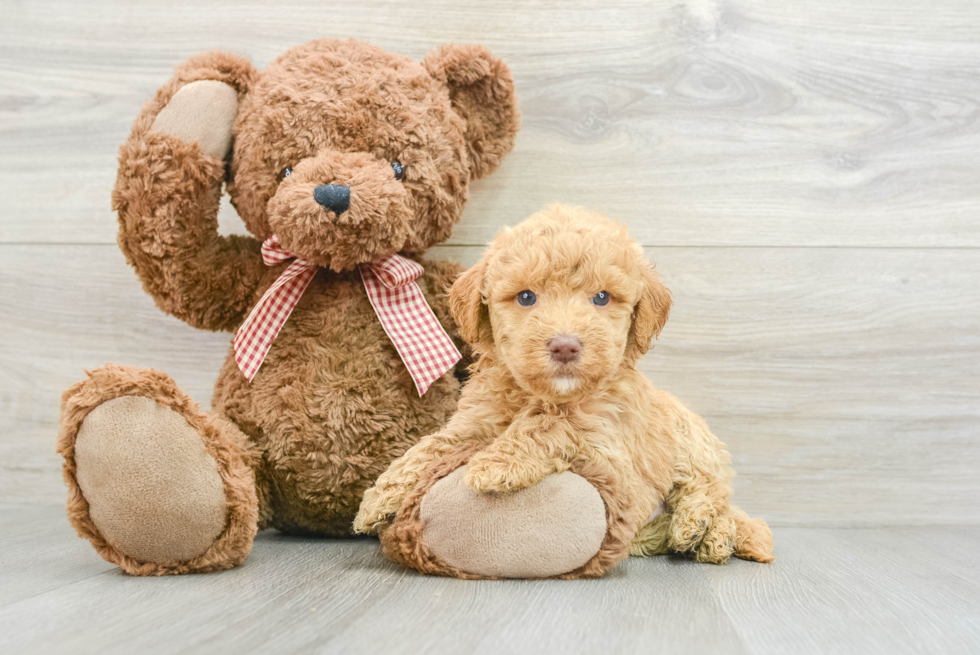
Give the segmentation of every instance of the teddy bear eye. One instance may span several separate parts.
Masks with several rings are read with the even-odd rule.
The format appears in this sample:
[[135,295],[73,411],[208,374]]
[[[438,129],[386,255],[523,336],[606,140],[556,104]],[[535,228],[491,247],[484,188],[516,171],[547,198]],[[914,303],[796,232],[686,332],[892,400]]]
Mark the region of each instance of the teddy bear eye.
[[604,306],[608,304],[610,297],[607,291],[600,291],[593,296],[591,300],[594,305],[600,306]]
[[395,180],[401,180],[404,176],[404,167],[401,163],[397,162],[392,162],[391,165],[395,175]]
[[280,176],[283,180],[284,179],[292,174],[292,169],[288,167],[285,168],[281,170]]
[[517,295],[517,299],[520,305],[525,306],[533,306],[536,302],[536,296],[531,290],[526,290],[521,292]]

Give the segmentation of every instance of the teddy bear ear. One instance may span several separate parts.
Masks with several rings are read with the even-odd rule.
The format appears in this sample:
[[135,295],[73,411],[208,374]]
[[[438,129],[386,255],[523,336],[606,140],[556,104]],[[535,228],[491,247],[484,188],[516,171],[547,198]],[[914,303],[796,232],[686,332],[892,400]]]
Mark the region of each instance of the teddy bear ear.
[[481,45],[451,45],[441,45],[424,59],[423,63],[429,74],[448,86],[453,109],[466,123],[466,137],[472,179],[481,178],[493,172],[513,147],[520,122],[513,79],[509,67]]
[[451,313],[459,328],[460,336],[478,351],[484,353],[493,350],[493,338],[488,309],[484,299],[484,285],[487,266],[486,254],[477,264],[463,273],[450,288],[449,303]]
[[647,265],[643,274],[644,284],[640,299],[634,308],[631,327],[628,337],[625,354],[626,361],[635,362],[648,351],[653,339],[660,334],[667,320],[672,302],[670,292],[660,281],[657,273],[651,265]]

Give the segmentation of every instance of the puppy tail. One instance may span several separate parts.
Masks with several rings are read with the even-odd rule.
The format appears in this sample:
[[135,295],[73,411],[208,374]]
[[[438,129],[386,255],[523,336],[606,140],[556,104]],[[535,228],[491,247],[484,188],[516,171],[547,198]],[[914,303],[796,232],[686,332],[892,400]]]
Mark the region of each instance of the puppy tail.
[[766,563],[771,562],[775,559],[773,553],[774,546],[772,534],[765,520],[761,518],[751,518],[741,509],[733,505],[730,509],[732,517],[736,524],[736,539],[734,555],[738,558]]

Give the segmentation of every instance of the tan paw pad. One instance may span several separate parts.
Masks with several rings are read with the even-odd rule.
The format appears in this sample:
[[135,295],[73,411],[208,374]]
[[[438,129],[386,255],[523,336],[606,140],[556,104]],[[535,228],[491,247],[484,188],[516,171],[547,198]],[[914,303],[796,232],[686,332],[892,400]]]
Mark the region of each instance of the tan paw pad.
[[421,501],[420,514],[423,524],[422,539],[435,555],[451,566],[468,573],[490,577],[525,578],[543,578],[567,573],[585,564],[598,552],[607,531],[605,506],[599,492],[581,476],[568,472],[551,475],[535,486],[514,492],[494,493],[479,493],[466,484],[464,466],[437,482]]
[[190,560],[204,553],[225,528],[227,511],[223,484],[215,461],[206,450],[201,437],[180,414],[150,398],[134,396],[122,396],[104,403],[88,414],[80,428],[75,446],[78,485],[88,504],[90,517],[109,544],[136,560],[161,564],[173,564]]

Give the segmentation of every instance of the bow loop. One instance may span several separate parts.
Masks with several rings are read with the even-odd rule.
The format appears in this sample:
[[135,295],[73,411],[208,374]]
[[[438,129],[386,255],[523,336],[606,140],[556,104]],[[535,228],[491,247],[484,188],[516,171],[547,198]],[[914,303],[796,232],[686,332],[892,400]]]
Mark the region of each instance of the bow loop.
[[423,267],[416,262],[396,254],[371,262],[370,268],[384,286],[390,289],[397,289],[419,278],[424,272]]
[[261,251],[264,263],[268,266],[273,266],[296,256],[282,248],[276,235],[273,236],[264,241],[261,248]]

